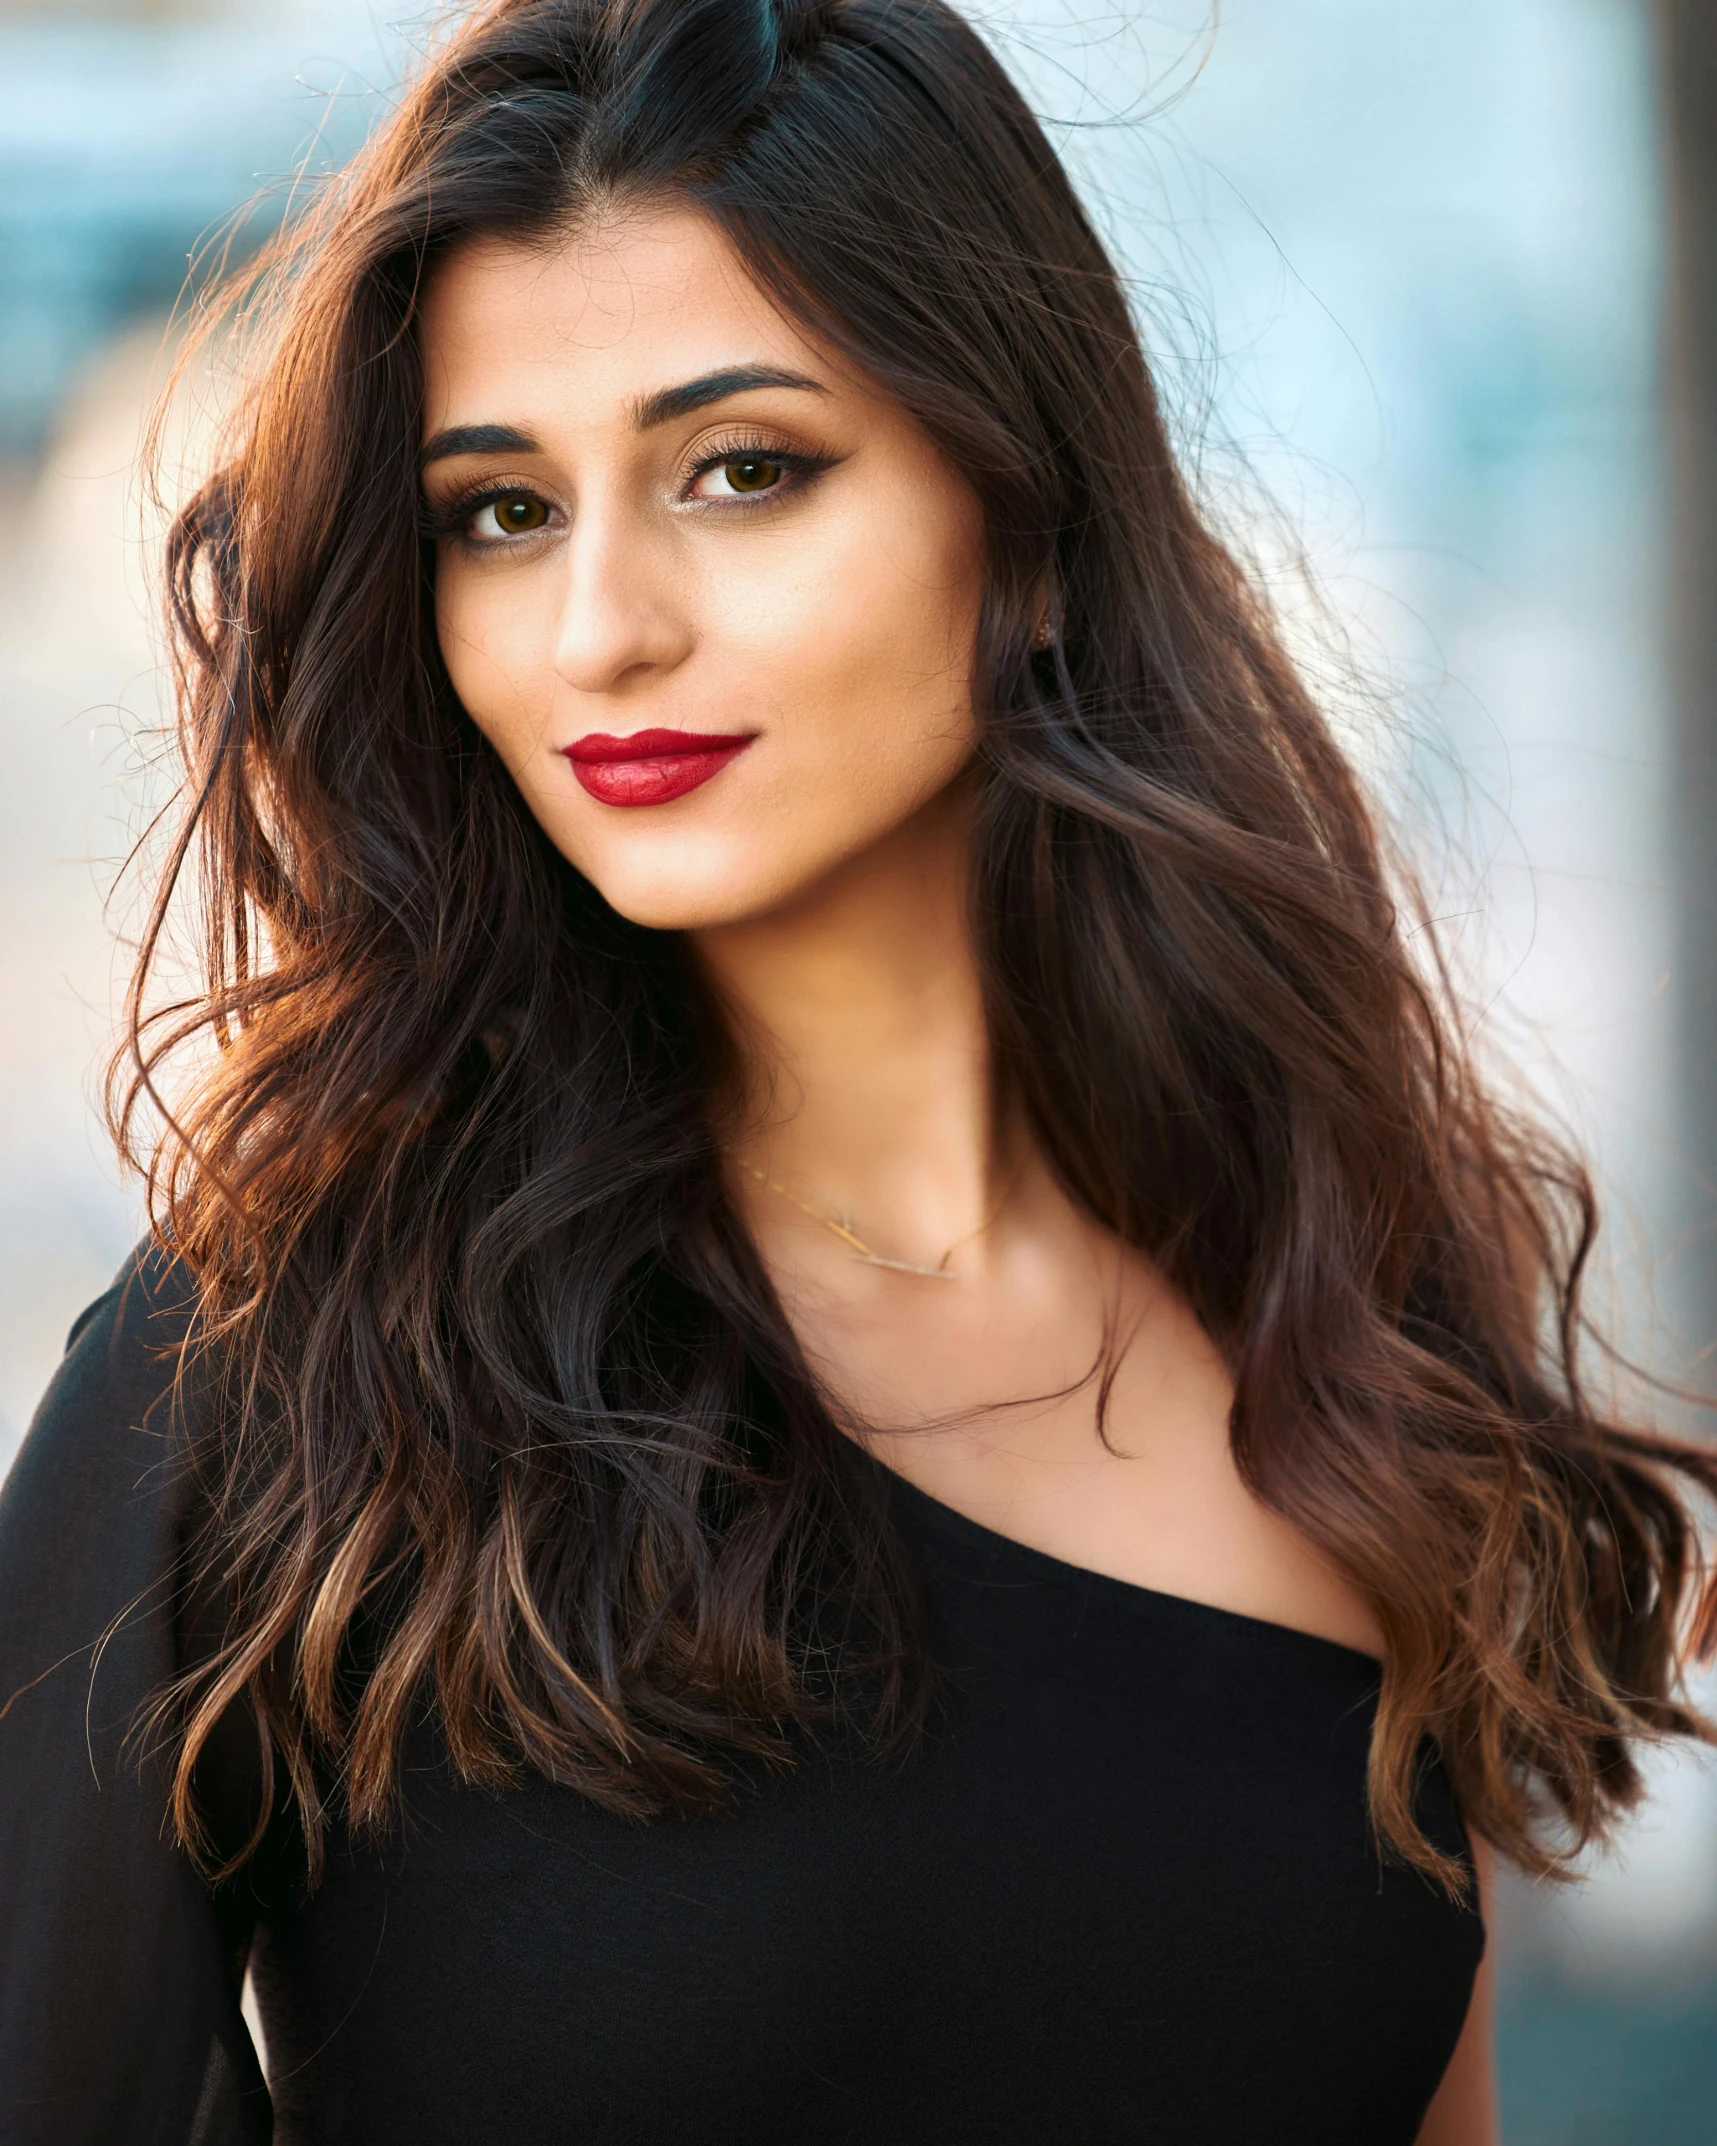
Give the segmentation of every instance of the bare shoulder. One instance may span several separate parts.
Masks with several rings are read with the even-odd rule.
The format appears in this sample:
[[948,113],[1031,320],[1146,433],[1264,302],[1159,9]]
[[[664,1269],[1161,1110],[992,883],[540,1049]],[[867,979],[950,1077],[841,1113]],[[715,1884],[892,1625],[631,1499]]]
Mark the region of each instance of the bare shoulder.
[[1116,1380],[1109,1435],[1120,1456],[1109,1471],[1104,1491],[1134,1548],[1130,1576],[1145,1584],[1380,1656],[1383,1637],[1368,1602],[1291,1523],[1264,1505],[1244,1483],[1234,1459],[1229,1433],[1234,1390],[1225,1363],[1187,1306],[1167,1288],[1159,1288]]
[[1158,1279],[1142,1270],[1137,1311],[1109,1399],[1105,1440],[1097,1438],[1091,1388],[1057,1407],[975,1419],[969,1431],[879,1439],[877,1454],[932,1495],[982,1524],[1062,1560],[1127,1582],[1298,1630],[1380,1657],[1383,1638],[1369,1604],[1293,1525],[1265,1507],[1243,1483],[1229,1444],[1232,1384],[1220,1355],[1188,1307]]

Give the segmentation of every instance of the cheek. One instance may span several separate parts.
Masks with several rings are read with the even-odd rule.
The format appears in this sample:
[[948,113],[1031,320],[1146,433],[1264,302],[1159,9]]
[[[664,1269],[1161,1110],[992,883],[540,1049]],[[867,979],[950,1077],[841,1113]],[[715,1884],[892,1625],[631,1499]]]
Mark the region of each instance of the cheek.
[[439,646],[454,692],[475,723],[509,766],[517,770],[540,741],[553,712],[552,622],[515,575],[506,588],[486,582],[482,574],[445,566],[437,577],[435,610]]
[[978,541],[964,514],[952,515],[946,502],[905,501],[894,523],[807,576],[796,612],[796,660],[788,672],[799,679],[797,722],[822,732],[820,756],[839,762],[842,785],[829,802],[896,799],[908,803],[952,774],[969,756],[977,733],[972,697],[973,652],[983,583]]

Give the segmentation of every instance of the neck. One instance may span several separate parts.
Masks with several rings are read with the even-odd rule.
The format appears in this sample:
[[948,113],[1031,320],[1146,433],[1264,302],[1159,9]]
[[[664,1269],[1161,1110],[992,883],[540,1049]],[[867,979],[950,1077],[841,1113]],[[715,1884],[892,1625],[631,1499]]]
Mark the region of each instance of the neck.
[[698,933],[694,943],[739,1039],[745,1086],[744,1130],[734,1147],[740,1164],[825,1213],[843,1213],[875,1249],[933,1264],[944,1248],[981,1227],[994,1208],[1002,1164],[980,982],[966,906],[972,817],[964,786],[955,785],[879,845],[843,866],[785,910]]

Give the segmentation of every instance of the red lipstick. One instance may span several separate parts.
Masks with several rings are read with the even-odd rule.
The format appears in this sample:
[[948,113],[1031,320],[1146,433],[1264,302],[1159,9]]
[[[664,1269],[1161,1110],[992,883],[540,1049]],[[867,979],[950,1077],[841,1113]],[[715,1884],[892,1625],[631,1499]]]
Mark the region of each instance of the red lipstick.
[[754,734],[711,735],[656,728],[621,737],[600,733],[587,734],[563,749],[582,788],[603,803],[619,806],[654,805],[674,800],[707,782],[752,742]]

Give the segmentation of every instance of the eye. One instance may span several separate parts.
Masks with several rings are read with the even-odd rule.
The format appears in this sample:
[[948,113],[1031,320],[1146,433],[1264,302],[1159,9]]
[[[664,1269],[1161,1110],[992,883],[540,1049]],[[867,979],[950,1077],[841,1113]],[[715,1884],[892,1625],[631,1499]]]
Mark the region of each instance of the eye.
[[482,527],[486,519],[492,521],[494,533],[510,536],[529,533],[545,524],[549,512],[542,501],[528,494],[519,493],[492,500],[472,517],[472,534],[487,535],[493,532]]
[[729,456],[703,470],[693,486],[694,496],[716,498],[752,495],[776,488],[787,474],[787,465],[780,459],[756,452]]
[[549,510],[545,503],[531,494],[521,492],[508,494],[489,500],[471,516],[467,526],[470,535],[480,541],[529,534],[543,527],[548,520]]
[[559,510],[553,500],[544,498],[526,484],[508,484],[504,480],[486,485],[471,485],[441,501],[430,495],[420,501],[419,530],[425,540],[438,544],[449,543],[465,547],[469,552],[496,551],[519,547],[523,541],[554,526]]

